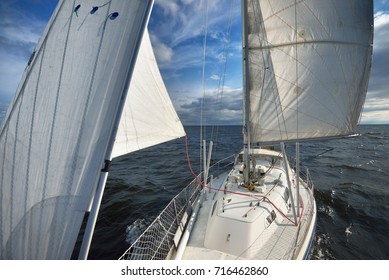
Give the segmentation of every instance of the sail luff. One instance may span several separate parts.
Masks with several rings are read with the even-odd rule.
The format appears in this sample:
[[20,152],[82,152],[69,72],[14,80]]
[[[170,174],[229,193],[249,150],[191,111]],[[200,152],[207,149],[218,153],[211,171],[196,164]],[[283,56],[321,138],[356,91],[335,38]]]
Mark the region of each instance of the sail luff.
[[[316,139],[353,134],[355,130],[366,94],[370,69],[372,46],[373,2],[361,0],[329,1],[312,0],[302,1],[288,0],[284,1],[250,0],[249,23],[249,48],[251,91],[251,119],[252,142],[274,142],[307,139]],[[260,17],[255,17],[258,9]]]

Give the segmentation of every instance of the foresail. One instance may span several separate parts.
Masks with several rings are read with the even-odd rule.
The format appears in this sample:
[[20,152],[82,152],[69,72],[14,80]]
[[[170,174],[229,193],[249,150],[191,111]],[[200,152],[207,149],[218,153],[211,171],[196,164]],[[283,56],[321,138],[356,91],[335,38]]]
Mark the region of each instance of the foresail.
[[13,102],[3,122],[0,132],[0,205],[1,209],[0,222],[0,259],[70,259],[85,212],[88,208],[97,182],[122,96],[126,92],[143,32],[151,9],[152,1],[140,0],[124,1],[97,1],[93,0],[73,1],[60,1],[53,15],[27,66]]
[[251,142],[268,142],[340,136],[352,134],[358,122],[366,95],[371,64],[373,29],[373,0],[350,0],[334,1],[312,0],[250,0],[248,4],[248,31],[250,94],[250,120]]
[[148,33],[146,28],[142,41],[127,97],[112,153],[112,157],[116,157],[125,154],[177,138],[184,136],[185,132],[170,99],[159,71],[158,67]]

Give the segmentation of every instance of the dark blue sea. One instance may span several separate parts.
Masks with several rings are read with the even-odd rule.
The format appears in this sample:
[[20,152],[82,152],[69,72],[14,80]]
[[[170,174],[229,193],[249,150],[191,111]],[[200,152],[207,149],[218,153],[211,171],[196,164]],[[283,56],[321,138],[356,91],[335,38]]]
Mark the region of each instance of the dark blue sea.
[[[308,168],[314,182],[318,216],[314,253],[312,259],[367,260],[389,260],[389,125],[360,125],[358,129],[359,137],[304,143],[300,143],[300,156],[301,164]],[[184,139],[178,139],[173,141],[124,156],[114,160],[109,177],[99,215],[89,257],[91,259],[117,259],[152,221],[177,193],[193,179],[188,166]],[[238,126],[226,126],[222,127],[207,127],[203,134],[207,140],[214,140],[214,155],[212,161],[216,161],[238,152],[242,146],[242,128]],[[194,169],[199,171],[199,156],[200,132],[199,127],[186,127],[189,143],[189,154]],[[294,145],[286,146],[292,156],[294,152]]]

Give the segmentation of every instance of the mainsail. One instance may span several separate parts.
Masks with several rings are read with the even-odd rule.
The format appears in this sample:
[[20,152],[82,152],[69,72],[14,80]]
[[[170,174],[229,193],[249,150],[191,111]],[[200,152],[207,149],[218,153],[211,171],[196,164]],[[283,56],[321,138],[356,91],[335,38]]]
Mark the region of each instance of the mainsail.
[[[59,1],[56,9],[26,68],[17,92],[0,129],[0,259],[70,259],[84,215],[90,205],[104,161],[105,154],[113,134],[121,101],[126,95],[143,33],[149,17],[152,1],[99,1],[86,0],[82,1]],[[181,124],[175,120],[178,128]]]
[[366,95],[371,65],[373,30],[373,1],[365,0],[324,1],[320,0],[285,0],[281,1],[265,0],[249,0],[248,5],[248,31],[249,95],[250,143],[269,142],[316,138],[322,138],[348,135],[354,133]]

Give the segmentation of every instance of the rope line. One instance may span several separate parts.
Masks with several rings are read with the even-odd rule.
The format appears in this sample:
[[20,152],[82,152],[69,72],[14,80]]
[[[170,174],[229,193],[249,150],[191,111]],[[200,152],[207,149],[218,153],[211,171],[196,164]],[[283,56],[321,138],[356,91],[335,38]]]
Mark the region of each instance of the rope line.
[[304,211],[304,206],[301,195],[300,196],[300,200],[302,204],[302,210],[300,214],[298,224],[293,221],[280,209],[266,196],[257,194],[256,195],[252,194],[247,194],[239,192],[237,192],[229,190],[222,190],[219,188],[215,188],[208,185],[203,182],[200,178],[194,171],[192,167],[189,155],[188,140],[188,139],[187,135],[184,136],[185,140],[186,152],[187,162],[191,173],[202,187],[205,188],[216,191],[222,191],[226,193],[234,194],[239,195],[256,198],[257,199],[263,199],[267,201],[269,203],[285,218],[295,226],[299,226],[298,225],[301,221]]

